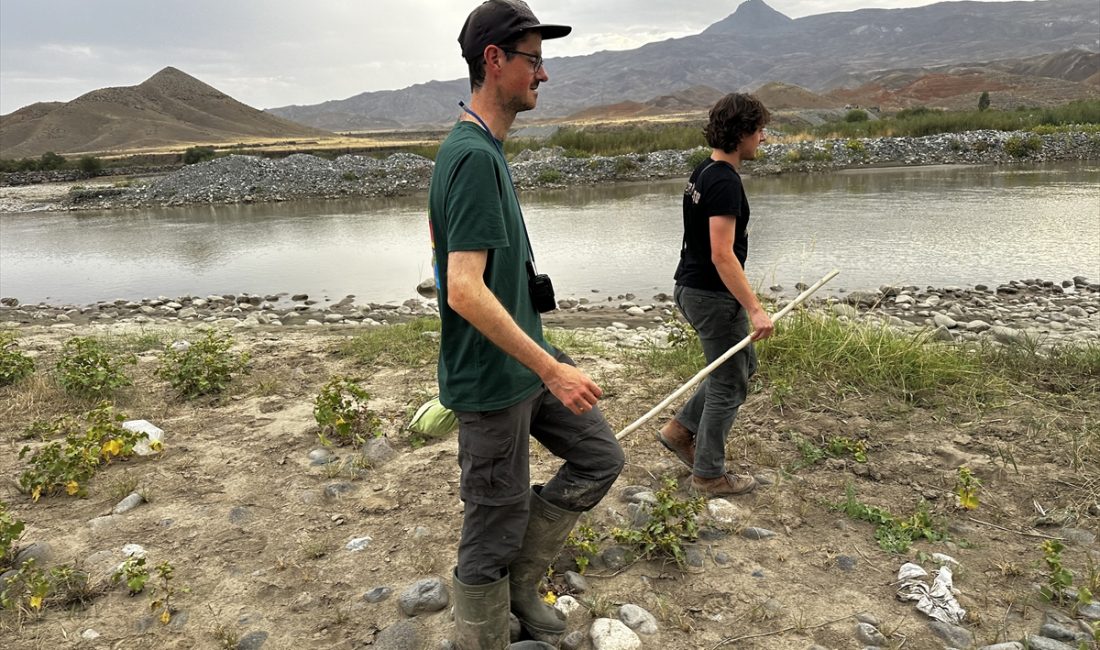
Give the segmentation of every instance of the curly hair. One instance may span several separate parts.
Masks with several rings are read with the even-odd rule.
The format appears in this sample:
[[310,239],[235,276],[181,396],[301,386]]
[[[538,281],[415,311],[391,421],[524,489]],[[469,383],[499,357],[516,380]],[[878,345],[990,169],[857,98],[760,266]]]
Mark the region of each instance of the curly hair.
[[744,137],[764,127],[770,120],[770,114],[759,99],[753,95],[744,93],[730,93],[718,101],[710,111],[709,120],[703,132],[708,145],[728,153],[734,151]]

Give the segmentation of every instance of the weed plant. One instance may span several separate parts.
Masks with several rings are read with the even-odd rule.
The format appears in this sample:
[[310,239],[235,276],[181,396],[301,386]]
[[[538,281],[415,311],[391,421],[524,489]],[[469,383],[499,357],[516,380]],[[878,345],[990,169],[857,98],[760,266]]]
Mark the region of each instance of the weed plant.
[[850,483],[846,490],[846,498],[842,503],[833,504],[833,508],[840,511],[854,519],[870,522],[876,526],[874,536],[883,550],[900,554],[908,551],[913,542],[922,538],[932,541],[939,541],[946,538],[943,525],[933,519],[926,502],[922,499],[913,514],[905,518],[900,518],[883,509],[860,502],[856,496],[854,488]]
[[34,370],[34,361],[18,349],[15,337],[12,333],[5,331],[0,331],[0,387],[15,383],[33,374]]
[[218,394],[225,391],[235,376],[248,371],[249,354],[245,353],[232,353],[233,339],[228,335],[211,331],[203,338],[190,345],[166,350],[156,376],[167,380],[180,396],[190,399],[205,395]]
[[364,365],[415,366],[422,366],[435,363],[438,356],[439,339],[429,333],[440,331],[440,321],[435,318],[419,318],[406,323],[369,329],[349,340],[341,348],[341,353],[351,356]]
[[28,468],[20,475],[18,483],[20,490],[29,494],[36,503],[42,495],[52,495],[63,490],[70,496],[86,496],[87,483],[102,465],[111,463],[114,459],[124,459],[133,456],[135,445],[145,438],[146,434],[126,430],[120,425],[126,418],[108,403],[104,402],[83,416],[83,424],[69,417],[61,417],[46,425],[39,424],[33,428],[47,432],[47,437],[58,438],[33,452],[29,445],[23,447],[18,455],[20,459],[30,456]]
[[579,573],[584,574],[591,561],[599,551],[598,545],[600,537],[593,527],[587,524],[582,524],[571,530],[564,545],[574,553],[574,560],[577,565]]
[[98,340],[87,337],[72,337],[63,344],[61,354],[55,368],[58,383],[68,393],[78,397],[87,398],[104,397],[123,387],[132,385],[132,380],[124,373],[123,366],[136,364],[136,357],[131,354],[113,354]]
[[381,436],[381,420],[367,405],[371,395],[355,382],[347,378],[335,377],[325,385],[315,399],[313,414],[320,428],[319,435],[322,444],[329,445],[334,441],[338,444],[356,443],[361,444],[369,437]]
[[827,458],[838,458],[850,456],[858,463],[866,463],[868,459],[865,444],[862,440],[857,440],[846,437],[830,437],[820,446],[792,432],[791,438],[800,454],[800,460],[796,461],[790,468],[792,471],[817,464]]
[[633,548],[646,558],[660,557],[673,560],[682,568],[686,562],[684,544],[695,541],[699,534],[698,516],[706,507],[706,497],[695,497],[684,500],[676,499],[677,482],[674,478],[666,476],[662,480],[662,487],[655,494],[657,503],[650,508],[648,521],[638,528],[612,528],[611,535],[616,542]]
[[17,544],[23,533],[25,526],[24,522],[15,518],[4,502],[0,500],[0,574],[12,566],[18,548]]
[[560,146],[577,156],[582,154],[608,156],[649,153],[664,150],[675,150],[680,151],[706,145],[700,124],[678,124],[670,125],[585,128],[570,127],[561,129],[547,139],[510,139],[505,141],[505,152],[510,156],[525,150],[535,150],[548,147]]

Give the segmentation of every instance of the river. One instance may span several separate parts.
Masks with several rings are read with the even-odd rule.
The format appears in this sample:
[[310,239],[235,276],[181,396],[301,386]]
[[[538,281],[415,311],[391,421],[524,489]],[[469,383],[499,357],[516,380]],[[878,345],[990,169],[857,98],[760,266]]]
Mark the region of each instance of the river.
[[[813,281],[834,267],[842,270],[832,289],[869,289],[885,284],[968,286],[1029,278],[1063,280],[1079,274],[1100,280],[1100,166],[1095,161],[1014,167],[942,166],[848,171],[817,175],[785,175],[744,179],[752,210],[748,275],[759,288]],[[85,304],[101,300],[231,293],[302,293],[335,299],[354,294],[361,302],[402,300],[415,296],[414,285],[432,274],[423,194],[406,198],[183,207],[156,209],[0,215],[0,294],[29,302]],[[680,210],[682,180],[523,192],[522,200],[541,271],[552,276],[559,296],[601,298],[631,292],[644,300],[656,292],[670,292],[681,237]]]

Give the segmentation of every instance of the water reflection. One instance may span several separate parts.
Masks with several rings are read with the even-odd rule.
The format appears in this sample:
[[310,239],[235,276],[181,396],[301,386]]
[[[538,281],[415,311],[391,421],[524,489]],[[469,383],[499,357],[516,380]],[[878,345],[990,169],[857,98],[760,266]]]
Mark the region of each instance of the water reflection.
[[[843,271],[835,287],[866,288],[889,282],[925,285],[968,285],[1031,277],[1059,280],[1078,274],[1100,277],[1100,167],[1080,162],[1029,168],[941,167],[851,171],[831,174],[747,177],[753,212],[749,274],[753,282],[767,284],[814,280],[835,266]],[[424,195],[397,198],[252,205],[197,206],[136,211],[0,215],[0,294],[25,300],[88,302],[101,299],[230,292],[302,292],[340,297],[351,293],[370,300],[400,300],[413,296],[412,287],[431,272]],[[652,182],[589,186],[523,192],[523,202],[542,271],[550,273],[560,294],[585,295],[633,292],[643,296],[670,290],[680,237],[681,179]]]

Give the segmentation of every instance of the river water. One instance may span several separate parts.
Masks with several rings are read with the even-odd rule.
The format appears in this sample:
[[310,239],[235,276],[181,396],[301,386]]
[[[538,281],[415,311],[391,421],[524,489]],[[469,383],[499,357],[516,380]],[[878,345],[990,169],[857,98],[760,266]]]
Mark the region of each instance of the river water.
[[[926,167],[745,178],[752,211],[748,276],[759,288],[812,282],[834,267],[842,271],[830,290],[875,288],[883,284],[966,286],[1029,278],[1063,280],[1081,274],[1100,281],[1100,164],[1085,162],[1023,167]],[[414,286],[432,273],[425,211],[426,195],[401,198],[130,210],[0,215],[0,294],[27,302],[88,303],[100,300],[230,293],[301,293],[337,299],[353,293],[361,302],[402,300],[415,296]],[[681,237],[680,212],[682,180],[522,192],[522,201],[541,270],[552,276],[559,297],[599,297],[632,292],[645,299],[657,292],[670,292]]]

